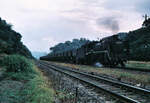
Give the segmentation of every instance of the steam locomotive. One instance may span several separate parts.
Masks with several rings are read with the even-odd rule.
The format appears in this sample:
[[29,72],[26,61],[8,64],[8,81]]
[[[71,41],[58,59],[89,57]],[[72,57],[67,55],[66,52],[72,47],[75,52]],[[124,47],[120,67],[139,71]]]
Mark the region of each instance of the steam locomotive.
[[68,62],[80,64],[92,64],[96,62],[100,62],[103,66],[108,66],[113,67],[118,65],[125,66],[125,64],[123,64],[127,61],[127,57],[129,53],[129,46],[127,40],[123,38],[122,39],[120,35],[115,35],[111,36],[104,38],[99,41],[95,41],[89,42],[81,46],[80,48],[76,49],[69,50],[64,52],[56,53],[52,53],[46,56],[40,57],[40,60],[57,61],[64,62]]

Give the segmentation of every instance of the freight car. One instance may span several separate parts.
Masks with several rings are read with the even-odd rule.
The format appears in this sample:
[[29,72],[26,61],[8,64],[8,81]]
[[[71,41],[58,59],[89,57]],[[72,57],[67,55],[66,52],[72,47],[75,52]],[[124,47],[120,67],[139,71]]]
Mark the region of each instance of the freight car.
[[120,35],[115,35],[107,37],[99,41],[95,41],[89,42],[77,49],[74,49],[63,52],[56,53],[52,53],[46,56],[39,58],[42,60],[59,61],[64,62],[68,62],[80,64],[92,64],[96,62],[100,62],[102,65],[107,66],[117,66],[119,63],[121,66],[125,66],[124,63],[127,59],[127,55],[129,54],[129,47],[128,42],[124,39],[122,39],[118,36]]

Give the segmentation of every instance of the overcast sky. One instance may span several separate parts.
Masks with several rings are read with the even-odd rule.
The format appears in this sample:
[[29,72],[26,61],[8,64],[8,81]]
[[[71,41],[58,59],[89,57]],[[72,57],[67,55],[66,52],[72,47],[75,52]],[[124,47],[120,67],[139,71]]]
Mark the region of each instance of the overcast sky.
[[0,0],[0,17],[5,20],[9,23],[14,24],[13,29],[22,34],[23,38],[22,39],[23,43],[32,51],[49,51],[49,47],[53,46],[59,42],[63,42],[67,40],[71,40],[74,38],[78,38],[83,37],[87,38],[91,40],[104,37],[110,35],[120,32],[127,32],[141,27],[141,25],[144,19],[142,15],[146,14],[150,14],[150,0]]

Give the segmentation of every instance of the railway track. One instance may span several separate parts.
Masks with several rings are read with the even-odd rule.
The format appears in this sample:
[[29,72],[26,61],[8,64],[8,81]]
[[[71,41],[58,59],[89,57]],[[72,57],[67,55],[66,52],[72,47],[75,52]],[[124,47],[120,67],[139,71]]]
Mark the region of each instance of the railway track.
[[123,102],[128,103],[150,103],[149,101],[150,99],[150,91],[142,88],[136,87],[120,82],[113,80],[112,80],[97,76],[82,72],[76,70],[68,69],[70,68],[65,68],[54,65],[51,64],[46,62],[40,61],[39,60],[40,65],[42,65],[50,69],[52,69],[59,72],[63,73],[77,79],[90,85],[103,91],[108,94],[113,96]]

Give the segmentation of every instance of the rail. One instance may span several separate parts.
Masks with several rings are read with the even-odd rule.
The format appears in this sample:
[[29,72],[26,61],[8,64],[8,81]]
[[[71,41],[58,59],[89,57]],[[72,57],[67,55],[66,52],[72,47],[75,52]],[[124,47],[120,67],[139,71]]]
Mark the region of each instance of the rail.
[[[40,60],[40,64],[46,66],[48,68],[49,68],[53,69],[62,73],[64,73],[83,82],[87,83],[108,93],[119,99],[125,101],[123,102],[132,103],[140,103],[142,100],[142,102],[142,103],[146,103],[148,102],[143,102],[143,101],[147,100],[147,98],[149,98],[150,91],[142,88],[137,87],[130,85],[120,82],[109,80],[108,79],[97,76],[82,72],[74,70],[69,69],[67,68],[59,67],[55,65],[50,64],[45,62],[41,62]],[[101,84],[107,85],[106,86],[111,88],[112,86],[116,86],[114,87],[112,88],[116,88],[115,89],[115,91],[111,90],[106,89],[105,87],[101,86]],[[126,88],[130,89],[130,96],[129,96],[127,91],[125,92],[121,92],[127,89],[124,88]],[[142,95],[146,96],[146,98],[145,100],[141,99],[140,102],[138,101]],[[83,76],[73,75],[71,74],[73,73],[78,74],[82,75]],[[100,83],[99,85],[99,81],[103,81],[106,83]],[[118,91],[117,92],[116,90],[120,90],[119,91],[121,93],[118,93]],[[138,95],[141,95],[136,97],[137,93],[138,91]],[[133,96],[135,98],[130,97],[131,95],[132,94]],[[132,91],[132,93],[131,93],[131,89]],[[84,75],[84,79],[83,77]],[[124,94],[126,95],[123,95]]]

